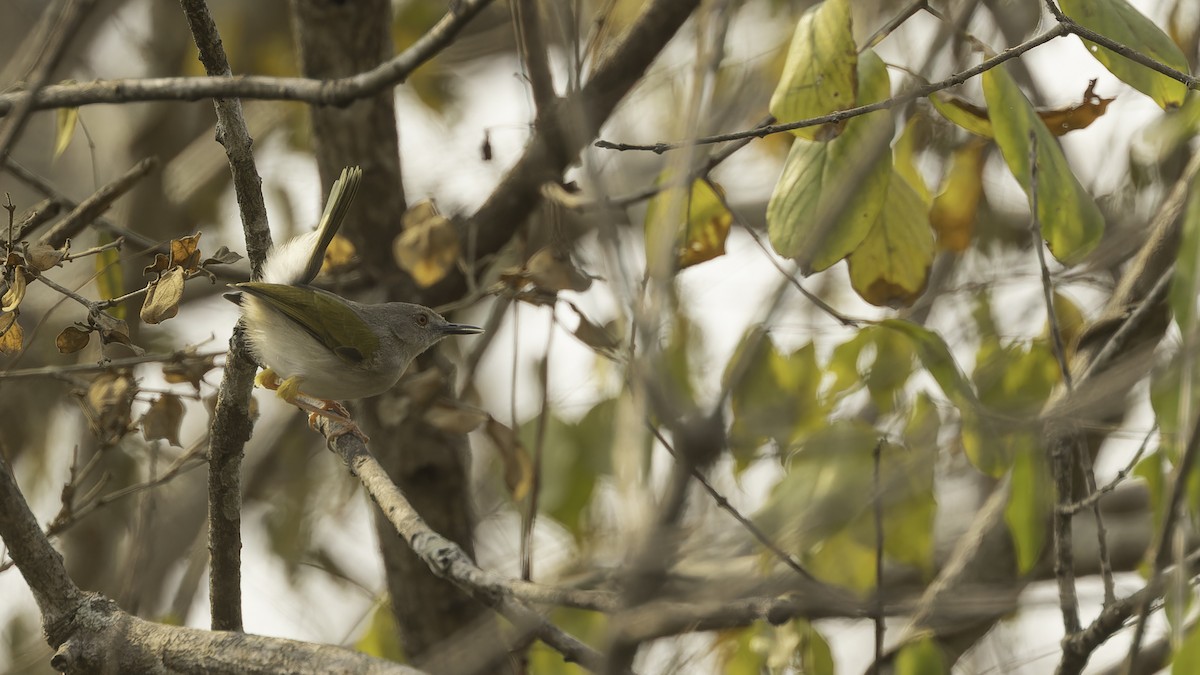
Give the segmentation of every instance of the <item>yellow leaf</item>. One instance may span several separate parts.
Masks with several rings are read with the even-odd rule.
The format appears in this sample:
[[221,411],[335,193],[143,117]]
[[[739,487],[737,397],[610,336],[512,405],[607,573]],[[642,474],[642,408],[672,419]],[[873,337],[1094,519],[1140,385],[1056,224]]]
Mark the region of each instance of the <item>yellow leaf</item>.
[[[893,130],[890,113],[879,111],[850,120],[843,134],[828,143],[795,139],[768,205],[767,218],[770,240],[777,253],[796,260],[805,274],[824,270],[848,255],[866,238],[884,204],[892,170],[890,140]],[[884,63],[872,51],[866,51],[859,58],[859,104],[881,100],[889,95],[890,86]]]
[[[111,248],[100,252],[95,257],[95,280],[100,300],[108,300],[124,295],[123,276],[120,264],[120,250]],[[107,309],[113,316],[119,319],[124,319],[126,311],[124,302]],[[101,246],[112,242],[112,236],[101,231],[98,242]]]
[[455,265],[459,256],[459,240],[457,231],[447,217],[440,215],[431,201],[425,200],[413,206],[404,216],[404,232],[393,242],[393,253],[398,265],[410,274],[419,286],[428,287],[440,281]]
[[12,312],[17,309],[25,296],[26,290],[26,283],[24,266],[18,264],[13,270],[13,276],[5,292],[0,298],[0,311],[5,313]]
[[0,354],[15,354],[20,352],[23,346],[23,330],[20,325],[16,320],[17,315],[14,311],[9,313],[0,313]]
[[928,187],[916,164],[917,156],[921,149],[927,145],[931,131],[928,116],[919,112],[910,116],[893,148],[893,157],[895,170],[920,197],[923,202],[928,205],[932,198]]
[[[849,0],[826,0],[809,9],[798,21],[789,50],[783,74],[771,99],[769,109],[772,115],[784,123],[818,116],[853,107],[857,98],[858,74],[856,70],[858,57],[852,34]],[[841,134],[847,123],[843,121],[834,124],[796,129],[791,132],[800,138],[811,140],[829,140]]]
[[[689,191],[681,185],[675,185],[660,192],[649,202],[645,216],[645,227],[647,234],[648,259],[656,259],[654,251],[659,242],[673,240],[677,250],[675,258],[680,269],[716,258],[725,253],[725,244],[732,222],[732,215],[725,205],[723,199],[723,190],[717,184],[704,179],[695,179]],[[669,222],[673,207],[681,203],[686,204],[686,217],[684,222]],[[671,183],[670,172],[664,172],[659,178],[658,185]]]
[[935,250],[935,244],[926,207],[918,195],[897,172],[893,172],[884,207],[867,237],[847,258],[852,286],[859,295],[872,304],[894,308],[911,306],[925,289]]
[[56,131],[55,144],[53,158],[56,159],[62,155],[72,140],[78,119],[78,108],[59,108],[56,112]]
[[983,185],[982,180],[987,142],[981,139],[971,139],[953,152],[941,191],[934,199],[930,215],[930,222],[938,237],[938,246],[943,250],[962,252],[969,247],[974,231],[978,207],[983,195]]

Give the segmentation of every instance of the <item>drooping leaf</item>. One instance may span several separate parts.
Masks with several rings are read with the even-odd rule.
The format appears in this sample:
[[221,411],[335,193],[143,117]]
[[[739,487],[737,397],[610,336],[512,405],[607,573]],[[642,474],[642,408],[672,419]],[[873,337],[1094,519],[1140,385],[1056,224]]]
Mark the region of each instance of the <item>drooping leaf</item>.
[[[598,481],[611,472],[611,455],[617,417],[618,399],[609,399],[598,403],[576,422],[568,422],[555,415],[546,420],[543,443],[546,451],[542,453],[542,476],[553,478],[541,482],[539,496],[539,510],[559,522],[580,541],[586,540],[585,516]],[[531,420],[520,427],[519,436],[521,445],[531,450],[536,447],[537,420]]]
[[[788,52],[783,74],[770,101],[769,110],[775,118],[784,123],[823,115],[855,106],[859,74],[856,69],[858,57],[851,29],[850,0],[827,0],[810,8],[798,22]],[[840,123],[792,130],[797,137],[808,140],[828,140],[840,134],[846,125],[844,121]]]
[[[862,498],[873,493],[873,456],[879,441],[879,431],[854,419],[839,419],[817,429],[806,436],[785,464],[786,474],[772,489],[766,502],[755,518],[778,545],[833,575],[821,577],[831,580],[836,576],[839,581],[859,590],[873,586],[873,544],[862,545],[863,538],[846,530],[862,516],[873,512],[870,501]],[[843,559],[843,569],[836,563],[839,556],[855,556],[855,564]],[[826,555],[819,560],[815,558],[823,549]],[[830,540],[836,536],[842,537],[835,545]],[[835,555],[831,552],[834,547],[840,552]],[[859,552],[865,557],[859,561]]]
[[[842,135],[829,142],[795,139],[767,208],[768,233],[773,247],[779,254],[796,260],[804,274],[824,270],[839,261],[856,248],[867,236],[885,202],[892,169],[890,139],[893,131],[890,114],[885,110],[850,119]],[[870,50],[859,58],[859,105],[881,100],[890,94],[888,75],[882,61]]]
[[983,196],[983,178],[987,141],[970,140],[953,151],[940,193],[934,198],[929,218],[936,235],[939,249],[955,252],[963,252],[969,247],[973,236],[978,208]]
[[5,354],[9,355],[19,353],[23,347],[23,330],[21,326],[17,321],[17,312],[0,312],[0,354]]
[[946,662],[945,656],[932,637],[922,637],[904,645],[898,652],[895,659],[895,675],[942,675],[950,672]]
[[487,421],[486,432],[497,449],[503,463],[505,483],[514,502],[519,503],[524,500],[533,484],[533,463],[526,448],[514,430],[491,418]]
[[70,144],[77,126],[78,118],[78,108],[73,107],[69,108],[60,108],[56,110],[56,122],[55,145],[53,155],[53,159],[60,157]]
[[[1194,626],[1175,650],[1172,662],[1172,675],[1189,675],[1200,671],[1200,627]],[[1175,595],[1168,593],[1168,597]]]
[[1050,250],[1056,258],[1068,265],[1077,263],[1095,247],[1104,231],[1104,220],[1093,199],[1077,180],[1054,138],[1002,65],[983,73],[983,89],[990,109],[997,142],[1011,171],[1032,203],[1031,142],[1036,142],[1037,181],[1037,213],[1042,231]]
[[0,312],[6,313],[13,312],[19,307],[25,296],[27,287],[24,265],[18,265],[12,269],[12,277],[9,281],[4,293],[0,297]]
[[1174,269],[1169,299],[1175,322],[1186,339],[1190,336],[1200,337],[1196,332],[1200,327],[1197,323],[1196,305],[1200,296],[1200,177],[1194,179],[1190,187],[1189,196],[1183,216],[1182,227],[1183,232]]
[[60,353],[68,354],[76,352],[84,348],[88,343],[90,339],[91,331],[73,325],[65,327],[56,338],[56,347]]
[[523,275],[539,289],[551,292],[568,290],[578,292],[586,291],[592,285],[592,278],[574,264],[569,253],[554,246],[546,246],[535,252],[526,263]]
[[57,249],[50,245],[42,242],[38,242],[29,245],[26,251],[26,258],[30,266],[39,271],[43,272],[58,266],[62,261],[66,253],[65,249]]
[[397,662],[402,662],[406,659],[399,637],[399,630],[395,622],[395,617],[390,602],[383,601],[376,604],[370,615],[370,619],[364,632],[354,644],[354,648],[358,651],[368,655]]
[[177,315],[180,301],[182,300],[184,283],[184,269],[180,267],[172,267],[160,277],[150,282],[140,313],[141,320],[149,324],[158,324]]
[[[1075,130],[1086,128],[1106,112],[1108,105],[1115,99],[1100,97],[1094,90],[1097,80],[1091,79],[1080,103],[1061,108],[1039,109],[1035,111],[1053,135],[1060,136]],[[935,108],[947,119],[973,134],[986,138],[994,138],[995,134],[990,118],[988,110],[959,97],[939,92],[930,96],[930,100]]]
[[911,306],[924,291],[932,264],[935,250],[935,243],[926,205],[898,172],[893,172],[884,205],[868,235],[847,258],[852,286],[863,299],[875,305],[895,308]]
[[958,365],[945,342],[935,332],[911,322],[897,319],[880,321],[880,325],[899,332],[911,339],[917,355],[951,402],[963,412],[979,407],[979,402],[973,389]]
[[1036,437],[1026,437],[1028,441],[1016,450],[1012,469],[1011,492],[1005,510],[1005,519],[1014,541],[1019,574],[1024,574],[1031,570],[1038,561],[1046,542],[1046,529],[1051,511],[1054,507],[1055,485],[1049,474],[1049,464]]
[[976,468],[992,477],[999,477],[1009,469],[1018,453],[1037,442],[1038,435],[1035,421],[1041,408],[1060,378],[1059,366],[1047,341],[1001,346],[997,342],[982,344],[976,359],[977,365],[972,377],[979,399],[989,413],[965,418],[962,427],[962,442],[967,456]]
[[[723,201],[723,190],[716,184],[706,179],[698,178],[692,182],[690,190],[681,185],[666,188],[649,201],[645,216],[647,258],[654,261],[659,256],[654,247],[669,241],[675,247],[674,258],[679,270],[724,255],[726,241],[732,222],[732,215]],[[668,171],[659,176],[659,184],[670,184],[674,180]],[[671,211],[679,211],[676,215],[682,217],[682,222],[671,220]]]
[[179,436],[184,413],[184,405],[178,396],[171,394],[163,394],[150,405],[140,422],[145,441],[164,440],[173,446],[182,447]]
[[[98,253],[95,257],[95,282],[100,300],[110,300],[124,295],[123,276],[120,261],[120,250],[113,248],[108,248]],[[109,313],[118,319],[125,319],[126,309],[125,304],[121,303],[108,309]],[[102,246],[113,241],[112,235],[102,231],[98,236],[98,243]]]
[[438,212],[432,201],[424,200],[412,206],[403,216],[404,230],[393,242],[393,254],[398,265],[412,276],[413,280],[422,288],[431,286],[445,277],[457,263],[460,251],[459,235],[452,222]]
[[[1061,0],[1059,4],[1064,13],[1076,22],[1133,50],[1184,73],[1190,72],[1187,59],[1177,45],[1156,25],[1125,0]],[[1149,96],[1163,108],[1181,105],[1187,92],[1187,85],[1086,40],[1085,44],[1094,57],[1118,78]]]
[[[768,439],[774,440],[779,447],[786,448],[795,440],[824,420],[826,408],[817,394],[823,374],[817,364],[815,347],[811,343],[787,356],[779,352],[769,337],[753,328],[743,339],[730,366],[745,358],[749,361],[738,382],[733,383],[731,402],[733,420],[729,436],[731,448],[739,469],[744,469],[754,457],[755,450]],[[727,379],[735,374],[731,372],[726,374]]]
[[921,149],[927,145],[931,131],[929,118],[926,114],[918,112],[910,116],[893,148],[894,169],[920,197],[923,203],[928,206],[932,198],[928,187],[917,166],[917,156]]

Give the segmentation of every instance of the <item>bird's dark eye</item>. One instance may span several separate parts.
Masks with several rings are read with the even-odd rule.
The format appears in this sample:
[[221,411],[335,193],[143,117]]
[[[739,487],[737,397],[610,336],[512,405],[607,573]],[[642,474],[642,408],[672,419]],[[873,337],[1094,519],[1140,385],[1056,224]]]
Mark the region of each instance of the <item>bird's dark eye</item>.
[[429,316],[425,314],[417,314],[416,321],[418,325],[423,327],[429,324]]

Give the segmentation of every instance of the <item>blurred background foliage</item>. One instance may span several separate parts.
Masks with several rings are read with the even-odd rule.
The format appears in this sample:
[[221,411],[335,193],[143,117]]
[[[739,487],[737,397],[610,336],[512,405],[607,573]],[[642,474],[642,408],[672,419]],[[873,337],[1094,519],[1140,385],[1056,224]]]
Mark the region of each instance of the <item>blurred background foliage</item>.
[[[1196,92],[1140,94],[1140,76],[1109,72],[1075,38],[1062,38],[961,87],[850,122],[758,139],[703,176],[691,175],[720,145],[667,155],[590,149],[566,177],[593,208],[545,205],[498,258],[485,262],[464,313],[492,333],[479,347],[459,346],[476,415],[441,417],[446,429],[471,428],[480,563],[516,577],[521,521],[536,490],[536,580],[606,588],[650,520],[672,459],[651,430],[674,422],[646,403],[649,380],[680,410],[716,408],[725,414],[728,451],[708,470],[713,486],[780,548],[819,579],[869,599],[876,590],[880,550],[888,588],[915,595],[933,578],[997,479],[1012,476],[1006,515],[1014,558],[993,561],[1026,580],[1052,584],[1045,558],[1054,490],[1044,459],[1039,412],[1062,381],[1052,330],[1073,354],[1084,325],[1098,316],[1171,184],[1183,173],[1200,117]],[[0,355],[0,442],[41,518],[62,528],[55,533],[75,581],[146,617],[191,625],[206,625],[203,459],[207,410],[234,313],[218,298],[226,282],[246,278],[249,269],[217,249],[242,250],[223,151],[213,141],[213,108],[202,100],[87,107],[68,115],[36,114],[11,158],[33,181],[0,175],[19,220],[46,199],[78,202],[147,156],[160,163],[93,228],[70,244],[76,252],[125,236],[123,247],[47,269],[56,281],[92,299],[117,298],[146,285],[154,247],[200,232],[198,259],[165,263],[186,270],[175,318],[162,325],[141,322],[139,296],[110,309],[127,323],[128,338],[63,350],[72,325],[89,326],[83,307],[32,283],[20,303],[20,338]],[[908,3],[746,1],[706,4],[601,134],[608,139],[644,144],[753,127],[769,111],[801,118],[880,99],[978,63],[980,42],[999,52],[1051,26],[1039,2],[931,3],[964,19],[931,49],[946,23],[922,11],[891,32],[879,33]],[[299,417],[265,397],[244,471],[249,630],[342,644],[400,660],[364,498]],[[452,221],[480,204],[522,146],[534,117],[506,3],[494,3],[397,91],[407,196],[433,196]],[[1136,576],[1195,410],[1194,299],[1180,280],[1172,300],[1177,322],[1159,349],[1153,376],[1109,394],[1120,409],[1098,430],[1092,457],[1105,484],[1138,452],[1132,499],[1107,502],[1112,559],[1128,585]],[[654,672],[846,672],[866,666],[869,625],[795,619],[656,644],[638,664]],[[178,6],[141,0],[102,0],[72,47],[60,79],[202,76]],[[681,554],[668,565],[678,596],[730,601],[788,575],[784,565],[710,496],[696,490],[681,527]],[[312,225],[318,204],[309,116],[299,103],[249,101],[245,106],[277,242]],[[1048,123],[1038,151],[1062,152],[1090,210],[1062,227],[1093,221],[1102,229],[1064,234],[1076,253],[1051,247],[1055,318],[1048,322],[1023,181],[1001,127],[1039,124]],[[210,0],[235,74],[297,75],[288,2]],[[643,5],[636,0],[542,2],[560,90],[576,83]],[[771,97],[805,66],[790,44],[795,26],[835,8],[848,16],[840,48],[821,43],[808,58],[854,57],[839,105],[795,111]],[[798,232],[838,189],[861,187],[868,126],[884,130],[876,198],[852,200],[853,208],[872,209],[857,243],[819,252],[822,233]],[[32,604],[12,569],[1,573],[0,659],[7,672],[44,672],[49,658]],[[1037,634],[1049,650],[1059,638],[1032,606],[1005,620],[969,658],[976,669],[1047,671],[1047,662],[1009,649]],[[28,73],[41,1],[15,0],[0,23],[0,85],[13,92]],[[3,373],[131,356],[125,341],[153,355],[191,347],[198,355],[116,373],[10,378]],[[1200,35],[1191,2],[1138,3],[1193,69]],[[444,1],[395,1],[392,37],[398,51],[413,43],[446,11]],[[600,648],[612,628],[599,613],[558,608],[554,623]],[[798,157],[841,152],[847,166],[821,186],[785,168]],[[929,641],[914,641],[897,658],[898,672],[937,672],[947,666]],[[1200,207],[1190,203],[1176,278],[1193,280]],[[528,654],[531,673],[577,672],[540,644]],[[1012,81],[1029,108],[987,116]],[[909,228],[874,251],[859,246],[875,226]],[[167,414],[166,434],[124,432],[155,421]],[[1188,492],[1189,516],[1200,516],[1200,483]],[[330,287],[354,289],[353,263]],[[411,253],[422,261],[447,251],[432,245]],[[797,267],[813,273],[796,292]]]

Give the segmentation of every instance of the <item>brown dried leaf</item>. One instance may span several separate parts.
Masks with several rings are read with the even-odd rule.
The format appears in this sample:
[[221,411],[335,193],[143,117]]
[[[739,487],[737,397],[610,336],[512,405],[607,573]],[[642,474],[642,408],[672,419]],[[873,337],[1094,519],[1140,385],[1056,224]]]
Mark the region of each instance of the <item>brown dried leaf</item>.
[[405,227],[404,231],[393,243],[393,253],[398,265],[410,274],[419,286],[428,287],[440,281],[454,266],[458,260],[460,247],[457,232],[450,220],[436,212],[436,208],[430,200],[423,200],[412,207],[402,219]]
[[86,347],[90,340],[91,331],[75,326],[66,326],[55,339],[56,346],[59,352],[65,354],[74,353]]
[[544,290],[553,291],[569,290],[579,292],[587,291],[593,280],[573,265],[568,254],[558,251],[551,247],[544,247],[533,254],[526,265],[529,279],[538,287]]
[[12,312],[17,309],[21,303],[25,295],[26,289],[26,280],[24,272],[24,267],[19,265],[14,268],[12,281],[10,281],[7,289],[0,299],[0,312]]
[[519,439],[515,431],[490,417],[485,429],[500,455],[504,468],[505,482],[514,501],[521,501],[527,496],[533,482],[533,465],[528,453]]
[[14,311],[10,313],[0,313],[0,354],[4,354],[9,355],[19,353],[23,346],[23,330],[20,325],[16,320],[17,315]]
[[203,265],[220,264],[232,264],[237,262],[242,259],[241,255],[235,252],[230,251],[227,246],[220,246],[212,256],[204,260]]
[[446,433],[459,435],[468,433],[477,429],[489,419],[489,415],[484,411],[456,400],[444,399],[436,401],[424,414],[425,421],[432,426]]
[[617,337],[605,327],[597,325],[581,313],[577,312],[579,317],[579,324],[573,333],[575,337],[585,344],[597,351],[607,353],[615,352],[620,344]]
[[84,399],[93,429],[100,439],[107,442],[118,439],[124,435],[130,426],[131,418],[130,414],[132,402],[136,391],[136,385],[132,377],[126,372],[107,372],[99,375],[89,386]]
[[162,367],[163,376],[166,382],[174,384],[187,382],[198,390],[201,382],[206,374],[215,367],[214,362],[215,357],[211,355],[201,356],[187,356],[180,361],[164,363]]
[[197,233],[190,236],[172,240],[170,243],[171,257],[172,264],[182,267],[191,273],[199,268],[200,254],[198,246],[198,241],[202,233]]
[[173,446],[182,447],[179,437],[180,429],[184,413],[184,405],[178,396],[171,394],[163,394],[152,403],[140,422],[143,435],[146,441],[165,440]]
[[173,267],[156,280],[150,282],[140,314],[141,319],[148,324],[156,324],[173,317],[178,313],[178,305],[182,298],[184,281],[184,267]]
[[39,242],[27,247],[26,252],[26,257],[31,267],[43,272],[53,268],[59,265],[65,256],[65,250],[57,249],[46,243]]
[[143,272],[145,276],[152,273],[156,274],[160,274],[168,270],[171,266],[171,258],[167,255],[161,253],[157,253],[153,263],[145,267]]

